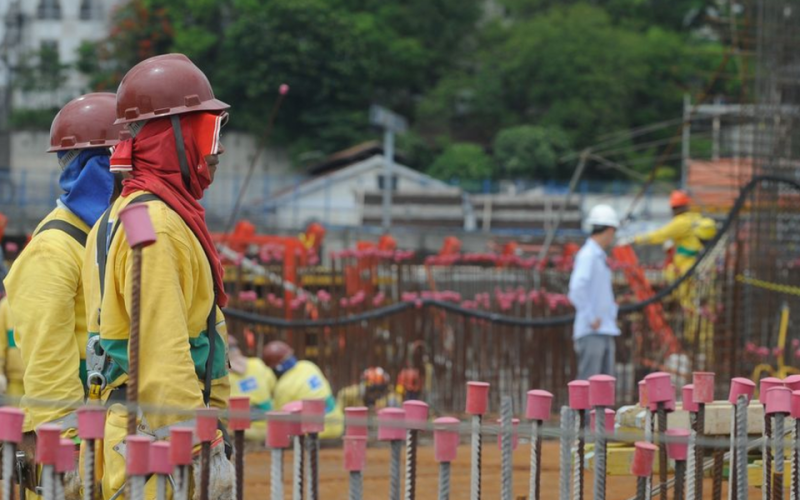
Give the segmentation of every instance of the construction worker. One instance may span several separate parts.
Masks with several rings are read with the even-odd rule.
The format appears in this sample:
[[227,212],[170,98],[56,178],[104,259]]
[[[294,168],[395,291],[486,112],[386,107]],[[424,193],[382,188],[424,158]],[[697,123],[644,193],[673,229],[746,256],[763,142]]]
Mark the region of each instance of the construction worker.
[[[248,357],[243,354],[235,337],[228,337],[229,347],[230,376],[231,396],[246,396],[250,398],[250,405],[252,410],[262,413],[273,409],[272,402],[272,396],[277,380],[273,372],[258,357]],[[266,421],[262,418],[253,421],[251,428],[245,431],[245,439],[263,442],[266,437]]]
[[[118,143],[123,127],[114,125],[115,113],[115,95],[107,92],[85,95],[67,103],[56,116],[51,127],[49,152],[56,153],[62,170],[59,182],[64,193],[56,200],[56,208],[42,220],[34,232],[31,240],[16,260],[4,282],[14,320],[14,340],[20,351],[24,368],[23,376],[24,392],[20,405],[25,411],[23,450],[27,457],[25,487],[34,492],[38,479],[31,464],[35,447],[35,430],[44,423],[61,424],[65,438],[75,438],[78,419],[73,411],[84,402],[86,322],[81,275],[86,235],[115,195],[115,180],[109,169],[110,148]],[[77,475],[70,475],[74,479],[67,482],[67,498],[77,498],[80,486]]]
[[0,301],[0,394],[7,396],[6,402],[15,405],[17,405],[24,392],[23,385],[23,369],[22,358],[14,340],[14,330],[8,303],[8,299],[4,296]]
[[382,367],[369,367],[362,372],[360,382],[341,389],[337,394],[337,404],[341,408],[364,406],[374,411],[388,407],[399,407],[402,402],[401,397],[397,394],[392,386],[389,374]]
[[[109,407],[100,473],[103,497],[107,500],[123,488],[125,477],[125,458],[118,445],[126,437],[126,393],[128,378],[128,344],[131,325],[131,251],[118,218],[120,211],[134,203],[146,204],[157,240],[142,251],[139,367],[138,374],[139,431],[161,441],[168,438],[172,426],[192,427],[196,423],[179,412],[206,406],[226,409],[229,393],[226,326],[220,307],[226,304],[222,268],[206,224],[204,210],[198,201],[213,181],[223,148],[219,140],[220,127],[226,122],[228,105],[216,99],[207,77],[183,54],[168,54],[147,59],[133,67],[123,78],[117,92],[116,124],[126,124],[134,138],[119,143],[111,160],[111,170],[127,174],[121,194],[93,228],[87,240],[84,275],[92,365],[100,367],[89,375],[91,399],[99,398]],[[235,497],[234,470],[226,455],[229,451],[221,429],[212,443],[210,498],[226,500]],[[199,485],[200,446],[196,448],[193,485]],[[147,484],[146,499],[156,498],[153,479]]]
[[283,341],[272,341],[265,346],[262,353],[262,361],[272,369],[278,379],[273,395],[274,408],[283,408],[287,403],[309,399],[324,399],[326,404],[325,429],[319,436],[323,439],[332,439],[340,437],[343,431],[343,413],[342,408],[338,406],[334,397],[329,383],[319,368],[312,362],[305,360],[299,360],[295,357],[293,349]]
[[612,273],[607,263],[607,249],[613,245],[616,232],[619,226],[619,217],[609,205],[596,205],[590,212],[587,221],[591,228],[591,235],[575,257],[574,268],[570,279],[568,296],[576,311],[573,334],[574,346],[578,363],[578,379],[587,380],[592,376],[600,374],[614,375],[615,365],[615,338],[621,334],[616,322],[618,309],[614,296],[612,285]]

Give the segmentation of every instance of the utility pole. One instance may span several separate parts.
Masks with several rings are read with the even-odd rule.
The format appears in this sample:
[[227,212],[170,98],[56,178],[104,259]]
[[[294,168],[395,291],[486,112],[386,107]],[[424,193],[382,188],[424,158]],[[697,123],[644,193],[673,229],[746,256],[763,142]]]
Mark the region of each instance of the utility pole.
[[384,231],[388,231],[391,225],[391,209],[392,201],[391,197],[392,183],[392,175],[394,160],[394,135],[400,133],[404,133],[407,129],[407,122],[405,118],[387,109],[377,105],[370,106],[370,121],[371,125],[383,128],[384,132],[384,143],[383,147],[384,153],[383,185],[382,194],[382,227]]
[[683,105],[683,116],[682,139],[682,161],[681,184],[681,188],[685,189],[688,183],[688,166],[690,154],[691,115],[691,98],[688,93],[684,94]]

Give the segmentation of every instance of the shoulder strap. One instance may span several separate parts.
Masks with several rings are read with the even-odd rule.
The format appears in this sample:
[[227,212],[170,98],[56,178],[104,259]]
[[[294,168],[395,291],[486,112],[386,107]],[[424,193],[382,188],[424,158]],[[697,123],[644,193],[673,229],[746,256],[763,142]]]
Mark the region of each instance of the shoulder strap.
[[54,219],[46,223],[37,231],[36,235],[48,230],[59,230],[67,234],[82,246],[86,247],[87,233],[76,226],[66,221],[58,219]]

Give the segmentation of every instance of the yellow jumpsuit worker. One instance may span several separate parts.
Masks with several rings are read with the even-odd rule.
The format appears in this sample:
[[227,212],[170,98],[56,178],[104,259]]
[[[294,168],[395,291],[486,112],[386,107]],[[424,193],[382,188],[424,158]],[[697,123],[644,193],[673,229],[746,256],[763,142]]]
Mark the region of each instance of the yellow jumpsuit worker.
[[262,359],[275,373],[278,378],[273,395],[273,407],[282,409],[287,403],[309,399],[323,399],[325,403],[325,430],[319,435],[321,439],[334,439],[340,437],[344,429],[343,420],[344,416],[342,408],[337,404],[329,383],[319,368],[313,362],[302,360],[297,360],[292,349],[282,341],[272,341],[264,347]]
[[370,367],[363,371],[360,383],[348,386],[340,390],[337,394],[337,403],[340,408],[355,407],[366,407],[373,410],[380,410],[389,407],[401,407],[403,399],[391,384],[390,376],[380,367]]
[[[259,358],[247,357],[242,353],[234,337],[229,337],[230,380],[231,392],[231,397],[240,396],[249,397],[251,409],[255,412],[262,413],[273,410],[272,396],[277,380],[272,370],[267,367]],[[250,429],[245,431],[245,439],[263,442],[266,437],[266,422],[264,418],[260,418],[253,421]]]
[[[14,339],[22,355],[24,394],[20,403],[25,413],[23,449],[30,463],[35,445],[35,430],[44,423],[61,424],[64,436],[74,439],[78,420],[73,410],[84,403],[85,355],[87,332],[82,282],[81,278],[86,233],[108,206],[116,190],[115,178],[110,172],[109,147],[118,143],[121,126],[113,126],[115,115],[115,96],[106,92],[82,96],[66,104],[54,119],[51,129],[49,152],[57,152],[62,172],[59,183],[64,192],[57,201],[57,206],[37,227],[30,242],[16,260],[4,282],[14,321]],[[79,481],[67,481],[67,498],[73,498]],[[31,472],[27,489],[33,489],[36,479]]]
[[7,297],[3,297],[0,301],[0,375],[5,376],[5,382],[4,386],[5,393],[10,399],[10,404],[17,405],[18,399],[24,394],[23,383],[23,367],[22,358],[13,336],[14,334],[13,325],[9,308]]

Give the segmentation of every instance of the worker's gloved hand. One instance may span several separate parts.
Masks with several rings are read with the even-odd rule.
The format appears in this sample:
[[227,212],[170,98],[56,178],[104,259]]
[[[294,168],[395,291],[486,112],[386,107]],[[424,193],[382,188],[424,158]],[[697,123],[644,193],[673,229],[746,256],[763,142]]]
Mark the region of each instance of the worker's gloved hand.
[[83,498],[81,488],[81,482],[80,473],[76,470],[64,474],[64,484],[65,500],[82,500]]
[[615,245],[619,247],[633,245],[635,242],[635,237],[633,236],[628,236],[626,237],[622,237],[617,239]]
[[6,375],[0,374],[0,395],[4,395],[6,393],[8,384]]
[[[235,469],[233,464],[229,461],[225,455],[225,448],[221,441],[211,449],[209,498],[217,500],[234,500],[236,496]],[[193,461],[194,489],[192,500],[199,500],[200,496],[201,474],[201,456],[196,456]]]
[[25,453],[24,474],[22,483],[25,488],[30,491],[35,491],[37,485],[36,470],[36,466],[34,460],[36,448],[36,434],[32,430],[23,434],[23,438],[17,450]]

